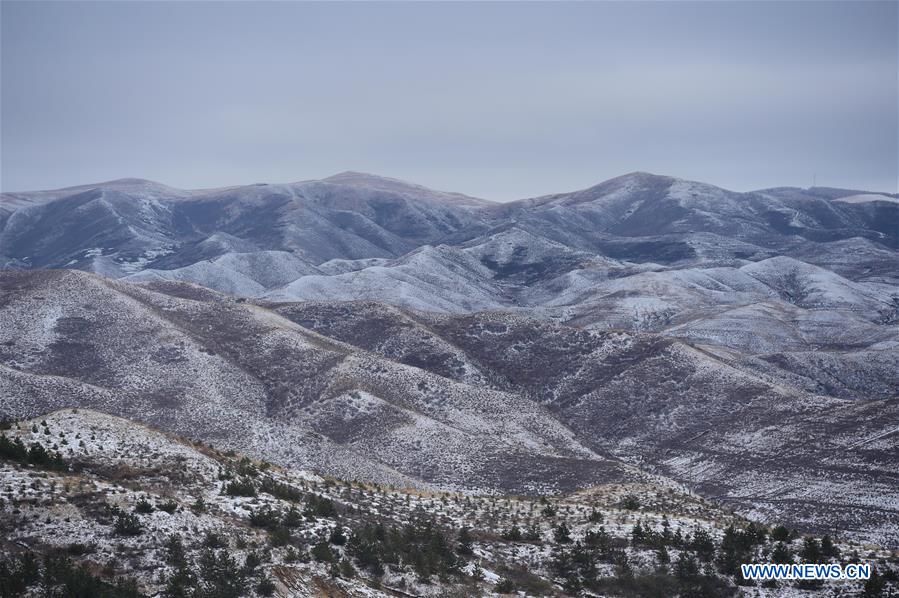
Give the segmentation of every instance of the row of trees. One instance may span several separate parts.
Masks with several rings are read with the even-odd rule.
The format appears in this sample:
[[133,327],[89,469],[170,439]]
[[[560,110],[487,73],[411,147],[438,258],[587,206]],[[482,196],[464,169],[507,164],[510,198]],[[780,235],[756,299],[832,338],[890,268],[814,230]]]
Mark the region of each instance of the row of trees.
[[74,564],[67,556],[60,554],[48,554],[39,559],[33,552],[23,553],[0,560],[0,597],[18,597],[35,590],[44,598],[136,598],[140,596],[135,582],[127,578],[112,582],[106,581],[94,575],[87,567]]
[[176,535],[169,538],[166,544],[166,563],[174,570],[166,581],[164,595],[168,598],[237,598],[247,595],[251,588],[260,596],[271,596],[274,592],[274,584],[261,570],[263,559],[258,552],[249,552],[241,564],[227,550],[215,547],[219,544],[207,538],[197,560],[191,560],[180,538]]
[[23,464],[33,465],[38,468],[56,471],[68,471],[68,466],[60,453],[56,451],[49,451],[42,445],[38,443],[33,443],[27,448],[19,437],[12,441],[4,435],[0,435],[0,459],[3,459]]

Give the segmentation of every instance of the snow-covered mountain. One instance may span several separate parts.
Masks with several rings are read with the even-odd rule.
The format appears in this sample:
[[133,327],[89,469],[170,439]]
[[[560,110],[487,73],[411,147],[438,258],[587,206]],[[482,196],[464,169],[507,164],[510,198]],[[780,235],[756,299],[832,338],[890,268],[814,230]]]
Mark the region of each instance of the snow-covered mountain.
[[[192,282],[235,296],[273,300],[377,300],[408,308],[449,313],[508,310],[583,326],[662,331],[754,352],[841,345],[829,322],[843,318],[875,343],[895,341],[899,291],[899,207],[894,196],[853,190],[779,188],[739,194],[705,184],[635,172],[580,191],[500,204],[363,173],[347,172],[318,181],[182,192],[150,181],[128,179],[53,191],[5,194],[0,202],[0,264],[12,269],[73,268],[136,282],[167,280]],[[746,316],[779,329],[753,343],[744,338],[740,320]]]
[[501,204],[350,171],[318,181],[186,191],[132,178],[62,190],[2,195],[0,208],[0,416],[28,417],[63,407],[92,407],[282,464],[335,476],[436,490],[531,493],[568,491],[608,482],[679,484],[763,521],[830,530],[896,545],[899,535],[893,488],[899,481],[895,440],[899,389],[899,203],[893,195],[858,190],[781,188],[741,193],[670,177],[635,172],[580,191]]
[[[891,544],[899,540],[894,521],[899,508],[890,489],[897,483],[895,432],[897,398],[853,398],[862,383],[882,391],[896,386],[895,352],[882,351],[887,361],[836,359],[816,365],[847,381],[827,392],[828,377],[820,376],[821,388],[810,388],[802,354],[763,355],[747,363],[744,356],[655,334],[577,328],[501,312],[455,315],[408,311],[376,302],[253,303],[187,284],[164,281],[138,286],[74,270],[0,273],[0,413],[20,418],[70,406],[98,409],[282,464],[340,477],[432,489],[529,494],[573,490],[604,483],[673,480],[705,496],[772,522],[787,522],[808,529],[837,529]],[[860,508],[867,512],[863,523],[855,517]]]

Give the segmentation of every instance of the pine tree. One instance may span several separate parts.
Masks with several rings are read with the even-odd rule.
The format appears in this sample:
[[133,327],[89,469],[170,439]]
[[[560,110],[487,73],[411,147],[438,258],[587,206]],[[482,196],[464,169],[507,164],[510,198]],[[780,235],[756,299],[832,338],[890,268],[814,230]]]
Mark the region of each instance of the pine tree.
[[644,529],[640,520],[639,519],[634,527],[633,527],[631,535],[632,545],[634,546],[638,546],[642,544],[645,538],[645,534]]
[[665,545],[663,543],[657,550],[657,559],[661,567],[662,566],[666,566],[670,561],[670,556]]
[[557,543],[562,544],[570,543],[572,540],[568,526],[567,526],[563,520],[555,529],[554,532],[554,538]]
[[862,596],[865,598],[880,598],[884,596],[884,592],[886,581],[878,572],[876,568],[872,566],[870,578],[864,583]]
[[782,542],[778,542],[774,547],[771,558],[772,562],[776,564],[789,564],[793,562],[793,556],[788,546]]
[[349,579],[354,577],[356,572],[352,564],[347,558],[343,558],[340,563],[340,576],[344,578]]
[[823,557],[820,545],[816,539],[812,537],[805,538],[803,548],[800,554],[802,561],[806,563],[817,563],[822,562]]
[[329,543],[340,546],[345,545],[347,538],[342,527],[338,524],[331,532],[329,536]]
[[789,542],[793,540],[796,535],[783,526],[777,526],[771,530],[771,539],[775,541],[782,542]]
[[527,530],[524,535],[524,540],[532,542],[542,542],[542,537],[540,531],[536,524],[532,524]]
[[689,580],[699,577],[700,573],[699,563],[694,556],[684,553],[681,556],[675,565],[675,576],[682,580]]
[[457,553],[464,556],[468,556],[474,553],[472,546],[473,541],[468,527],[462,527],[459,532],[457,540]]
[[515,592],[515,586],[513,582],[508,578],[502,578],[494,587],[494,591],[499,594],[510,594]]
[[824,556],[828,558],[839,558],[840,554],[840,550],[834,545],[832,540],[829,535],[824,535],[821,541],[821,551]]

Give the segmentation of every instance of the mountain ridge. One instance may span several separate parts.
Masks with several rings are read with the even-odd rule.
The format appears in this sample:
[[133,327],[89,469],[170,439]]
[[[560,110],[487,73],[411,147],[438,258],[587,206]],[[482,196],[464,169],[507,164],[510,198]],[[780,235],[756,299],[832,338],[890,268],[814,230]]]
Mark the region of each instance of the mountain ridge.
[[0,413],[19,418],[63,407],[92,407],[279,463],[351,479],[466,492],[540,494],[606,483],[660,483],[683,487],[759,520],[785,522],[810,530],[829,529],[893,546],[899,541],[899,506],[890,496],[899,476],[893,426],[899,402],[899,204],[846,190],[777,188],[744,194],[672,177],[635,172],[577,191],[497,205],[373,175],[347,172],[328,180],[174,193],[132,179],[60,196],[3,195],[0,210]]
[[[669,480],[764,520],[786,521],[812,530],[835,526],[852,535],[893,544],[898,505],[883,497],[896,478],[890,420],[899,415],[897,399],[857,400],[815,394],[757,366],[729,360],[666,335],[580,329],[503,312],[454,315],[407,311],[373,302],[251,303],[182,283],[153,283],[145,288],[85,273],[62,271],[0,273],[0,355],[1,412],[17,418],[67,406],[96,408],[274,461],[344,477],[431,488],[530,494],[616,481]],[[854,519],[861,508],[867,513],[864,525]],[[748,488],[768,498],[747,498]],[[822,492],[843,501],[824,501]]]

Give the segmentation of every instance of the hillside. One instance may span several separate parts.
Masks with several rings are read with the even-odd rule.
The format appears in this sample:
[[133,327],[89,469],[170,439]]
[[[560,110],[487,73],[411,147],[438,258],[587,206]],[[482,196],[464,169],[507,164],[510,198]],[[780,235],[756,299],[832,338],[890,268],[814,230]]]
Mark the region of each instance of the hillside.
[[[408,596],[525,594],[553,596],[574,595],[584,589],[612,596],[704,595],[793,596],[797,590],[789,583],[759,589],[734,586],[732,565],[775,550],[791,559],[816,558],[845,563],[859,557],[859,545],[795,535],[785,528],[768,529],[720,511],[690,495],[649,484],[608,485],[573,494],[534,499],[424,492],[334,479],[283,468],[166,435],[122,419],[79,408],[6,423],[0,434],[0,523],[7,532],[0,541],[0,588],[5,592],[57,592],[43,595],[136,596],[150,595],[253,596]],[[863,556],[875,563],[883,577],[895,584],[897,565],[887,552],[867,550]],[[860,582],[831,582],[814,586],[820,596],[862,590]]]
[[10,269],[70,268],[143,283],[166,280],[192,282],[235,296],[279,301],[376,300],[411,309],[457,314],[499,309],[584,327],[655,331],[756,355],[800,352],[821,347],[842,352],[899,344],[899,237],[899,206],[890,195],[824,188],[780,188],[740,194],[702,183],[636,172],[575,192],[499,204],[374,175],[348,171],[319,181],[185,191],[134,178],[58,190],[2,195],[0,205],[0,265]]
[[92,407],[287,466],[311,469],[339,477],[445,490],[531,494],[574,490],[602,483],[648,481],[685,487],[769,523],[786,523],[810,530],[840,529],[846,536],[891,545],[897,543],[897,504],[890,490],[896,484],[895,399],[857,401],[819,395],[662,335],[580,329],[500,313],[458,316],[405,311],[375,303],[297,303],[257,305],[184,284],[156,284],[152,290],[73,271],[0,273],[4,304],[0,312],[2,413],[15,418],[64,407]]
[[636,172],[576,191],[500,204],[367,173],[345,172],[326,179],[184,191],[140,178],[0,196],[0,417],[25,418],[64,408],[91,408],[275,464],[339,478],[438,492],[531,496],[575,492],[607,484],[648,484],[694,494],[767,525],[785,524],[815,534],[838,532],[843,539],[899,548],[899,453],[899,204],[892,195],[862,190],[777,188],[742,193],[672,177]]

